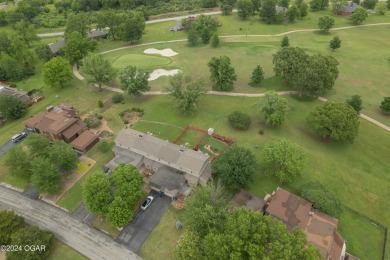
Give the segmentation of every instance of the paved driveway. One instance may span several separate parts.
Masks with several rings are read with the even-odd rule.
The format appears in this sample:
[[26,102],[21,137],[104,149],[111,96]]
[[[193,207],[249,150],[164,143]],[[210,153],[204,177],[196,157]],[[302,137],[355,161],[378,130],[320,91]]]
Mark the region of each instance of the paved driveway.
[[66,212],[56,207],[38,200],[32,200],[13,190],[0,186],[0,210],[12,210],[19,215],[23,217],[27,224],[39,226],[40,228],[54,232],[57,239],[68,245],[90,259],[97,260],[109,260],[116,259],[120,260],[124,259],[128,260],[137,259],[141,259],[127,248],[119,244],[106,234],[88,226],[70,215]]
[[[14,143],[10,140],[1,146],[0,147],[0,157],[4,156],[10,149],[24,141],[27,138],[25,138],[20,141],[16,143]],[[25,129],[26,130],[23,130],[28,136],[31,132],[29,130]],[[17,133],[18,132],[14,133],[17,134]]]
[[151,191],[151,195],[156,198],[146,211],[140,210],[136,213],[134,220],[124,228],[116,240],[117,242],[121,243],[130,248],[134,252],[138,254],[140,251],[144,243],[157,224],[158,224],[162,216],[166,211],[171,203],[171,198],[166,196],[162,197],[158,197],[157,193]]

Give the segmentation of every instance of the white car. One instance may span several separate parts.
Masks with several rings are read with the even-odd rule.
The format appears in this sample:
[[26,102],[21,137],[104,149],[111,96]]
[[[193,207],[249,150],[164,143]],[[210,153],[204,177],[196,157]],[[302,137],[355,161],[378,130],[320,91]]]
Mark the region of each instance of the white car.
[[27,137],[27,134],[25,132],[21,132],[21,133],[14,135],[11,139],[13,143],[16,143],[20,141],[26,137]]
[[148,196],[141,206],[141,207],[142,210],[146,210],[151,204],[153,202],[154,198],[153,196]]

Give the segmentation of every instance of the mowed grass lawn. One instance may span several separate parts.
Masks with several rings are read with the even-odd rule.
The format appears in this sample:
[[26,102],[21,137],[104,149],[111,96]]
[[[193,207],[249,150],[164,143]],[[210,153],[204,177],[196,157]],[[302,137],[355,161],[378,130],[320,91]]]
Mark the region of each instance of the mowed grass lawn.
[[[130,99],[130,103],[115,105],[108,109],[104,114],[117,114],[126,107],[139,106],[146,110],[142,120],[157,121],[184,127],[190,124],[202,129],[214,128],[216,133],[232,138],[236,141],[237,145],[247,147],[253,151],[257,159],[260,158],[262,145],[278,138],[285,138],[301,146],[307,155],[307,164],[302,177],[291,185],[283,186],[275,179],[263,175],[260,166],[254,178],[254,182],[247,185],[250,192],[261,197],[273,191],[279,186],[297,193],[297,187],[309,181],[319,181],[342,200],[344,204],[390,227],[389,201],[390,191],[390,162],[388,158],[390,150],[390,133],[362,119],[359,134],[353,144],[324,143],[318,138],[311,134],[306,123],[306,117],[311,110],[322,103],[318,101],[304,101],[295,96],[286,97],[289,103],[286,125],[276,129],[265,127],[258,116],[256,103],[262,99],[256,98],[212,96],[206,96],[200,105],[198,113],[191,117],[178,115],[173,107],[171,98],[167,96],[147,97],[136,100]],[[238,131],[230,127],[227,121],[227,115],[236,110],[250,114],[253,123],[250,129],[246,131]],[[350,237],[348,233],[344,233],[343,230],[348,230],[349,224],[348,218],[341,218],[339,226],[346,226],[342,230],[343,235],[356,245],[354,248],[364,248],[365,239],[363,235],[366,231],[364,227],[356,232],[362,236]],[[379,254],[366,250],[351,251],[363,259],[375,259]],[[134,129],[139,124],[143,125],[140,130],[145,132],[157,130],[153,123],[149,128],[141,121],[135,124]],[[160,134],[159,138],[172,139],[164,136]],[[263,135],[258,134],[260,129],[264,131]],[[162,125],[160,129],[166,128]],[[118,124],[115,128],[119,128]]]
[[89,259],[67,245],[56,239],[53,247],[47,259],[50,260],[84,260]]

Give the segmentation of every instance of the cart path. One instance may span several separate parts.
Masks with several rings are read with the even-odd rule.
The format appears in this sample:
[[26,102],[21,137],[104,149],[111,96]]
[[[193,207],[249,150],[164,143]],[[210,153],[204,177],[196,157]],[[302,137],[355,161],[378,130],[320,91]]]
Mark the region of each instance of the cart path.
[[0,210],[12,210],[17,214],[23,217],[28,224],[38,226],[43,229],[52,231],[58,239],[90,259],[108,260],[113,259],[142,259],[130,250],[114,241],[111,237],[89,226],[74,218],[66,212],[56,207],[41,201],[29,199],[18,192],[2,186],[0,186]]

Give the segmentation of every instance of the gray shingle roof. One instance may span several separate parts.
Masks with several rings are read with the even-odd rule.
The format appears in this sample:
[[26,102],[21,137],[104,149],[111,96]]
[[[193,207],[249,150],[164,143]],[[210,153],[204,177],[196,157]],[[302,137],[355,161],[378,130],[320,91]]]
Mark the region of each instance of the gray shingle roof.
[[176,169],[190,174],[199,177],[208,164],[209,156],[199,152],[186,148],[180,146],[144,133],[131,129],[123,129],[118,135],[115,140],[116,144],[121,147],[132,151],[142,155],[150,159],[169,166]]

